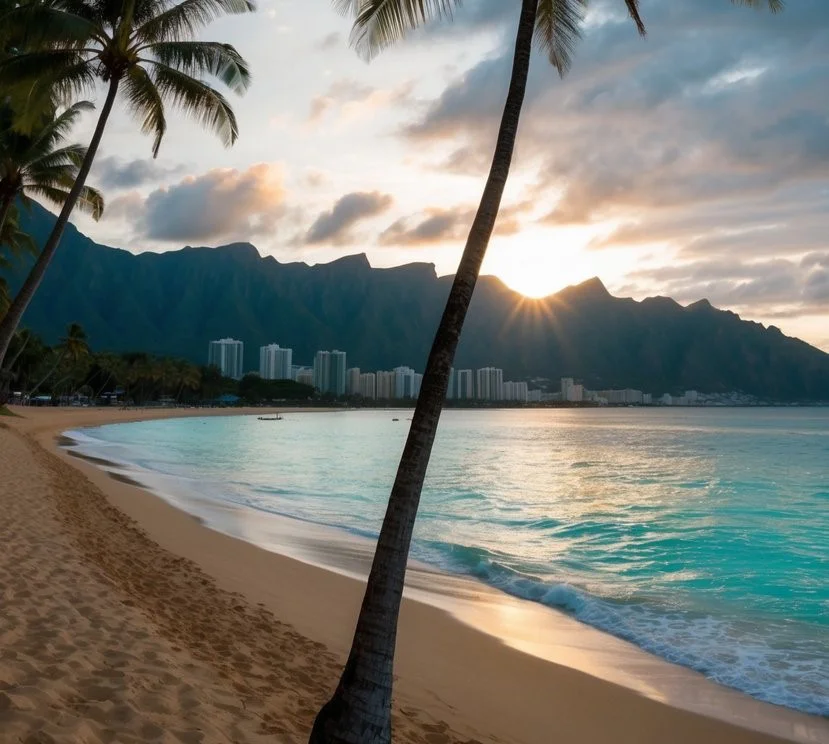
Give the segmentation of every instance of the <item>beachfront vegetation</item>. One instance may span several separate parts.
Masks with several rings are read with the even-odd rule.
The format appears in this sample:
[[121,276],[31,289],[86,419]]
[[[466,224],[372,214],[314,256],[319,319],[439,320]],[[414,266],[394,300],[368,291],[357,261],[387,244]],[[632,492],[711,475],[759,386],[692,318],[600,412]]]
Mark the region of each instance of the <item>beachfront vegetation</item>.
[[307,401],[315,396],[312,388],[289,380],[263,380],[255,375],[249,375],[238,381],[222,376],[218,368],[210,366],[198,366],[185,360],[156,356],[141,352],[126,353],[92,352],[84,328],[74,323],[69,326],[60,342],[51,347],[26,329],[21,329],[13,338],[8,359],[16,402],[45,404],[73,402],[115,405],[146,405],[158,403],[200,405],[243,403],[254,405],[279,401]]
[[5,103],[25,102],[25,111],[15,113],[27,122],[56,105],[75,105],[82,92],[93,93],[100,82],[107,87],[90,144],[76,160],[77,171],[53,229],[22,286],[0,322],[0,369],[12,338],[53,257],[71,213],[85,193],[85,183],[119,92],[123,94],[128,110],[138,118],[142,131],[153,136],[152,153],[156,157],[166,130],[166,106],[178,108],[218,135],[226,146],[232,145],[239,134],[234,112],[222,93],[202,80],[206,77],[214,78],[236,93],[242,94],[251,82],[247,64],[232,45],[195,39],[203,27],[222,15],[251,12],[254,8],[252,0],[185,0],[175,5],[163,0],[127,0],[105,4],[92,0],[47,0],[18,4],[1,14],[0,25],[4,30],[3,56],[0,60],[0,87],[8,93]]
[[[420,394],[388,504],[346,666],[334,694],[318,713],[310,738],[311,744],[388,744],[391,740],[391,709],[394,657],[398,619],[410,545],[424,479],[448,385],[449,374],[472,296],[494,226],[509,173],[528,76],[534,40],[561,75],[568,69],[582,20],[583,0],[524,0],[515,3],[519,18],[509,88],[495,145],[491,168],[428,359]],[[352,43],[363,56],[369,59],[414,29],[437,17],[449,16],[461,0],[334,0],[337,7],[355,16]],[[622,0],[640,34],[646,31],[638,10],[639,0]],[[781,9],[783,0],[734,0],[742,5],[759,6],[767,4],[773,10]]]

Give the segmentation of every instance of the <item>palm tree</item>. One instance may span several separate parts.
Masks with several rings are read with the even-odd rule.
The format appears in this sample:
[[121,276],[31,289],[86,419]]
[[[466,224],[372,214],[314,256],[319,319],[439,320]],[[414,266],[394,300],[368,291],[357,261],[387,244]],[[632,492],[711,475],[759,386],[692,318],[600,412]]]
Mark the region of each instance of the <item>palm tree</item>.
[[28,394],[32,397],[42,385],[51,377],[64,361],[76,364],[89,355],[89,347],[86,333],[79,323],[71,323],[67,328],[66,336],[62,338],[60,344],[55,348],[56,358],[55,363],[47,373],[35,386]]
[[[561,75],[567,70],[580,29],[582,0],[521,0],[511,77],[488,179],[429,355],[415,412],[390,496],[346,666],[333,697],[320,710],[310,736],[310,744],[388,744],[391,740],[391,706],[394,650],[409,549],[422,488],[448,384],[449,371],[497,215],[510,168],[535,39]],[[449,16],[461,0],[333,0],[341,9],[356,16],[351,42],[368,58],[434,17]],[[638,0],[623,0],[640,34],[646,31],[638,10]],[[759,5],[768,2],[773,11],[781,9],[782,0],[733,0],[745,5]]]
[[178,386],[178,390],[176,396],[176,401],[180,402],[182,395],[185,390],[193,391],[198,389],[201,384],[201,375],[198,367],[184,360],[179,360],[176,364]]
[[[0,224],[0,270],[10,270],[13,266],[13,259],[21,259],[25,254],[36,255],[36,245],[30,236],[19,229],[19,214],[16,206],[12,205],[8,211],[5,218]],[[7,281],[4,277],[0,277],[0,318],[5,313],[9,306],[10,300]]]
[[[44,117],[34,129],[26,134],[16,131],[12,125],[13,109],[9,106],[3,108],[0,118],[5,120],[0,123],[0,231],[16,199],[21,198],[25,201],[31,196],[40,196],[60,206],[66,202],[78,174],[78,170],[87,152],[85,148],[77,144],[60,146],[82,113],[95,108],[90,102],[82,101],[72,105],[54,118]],[[88,186],[82,186],[77,199],[77,205],[96,219],[100,219],[104,206],[103,197],[98,191]]]
[[46,100],[73,100],[79,91],[92,89],[99,79],[108,87],[90,144],[52,231],[35,264],[0,325],[0,366],[6,353],[9,341],[36,291],[55,252],[72,211],[81,195],[119,91],[123,90],[129,110],[139,118],[142,131],[153,135],[152,155],[157,156],[166,128],[166,105],[179,108],[216,133],[227,147],[237,141],[238,127],[232,108],[220,92],[199,78],[210,75],[236,93],[243,93],[251,83],[248,65],[232,45],[194,39],[203,26],[222,15],[250,12],[255,8],[253,0],[183,0],[175,5],[167,0],[53,0],[49,3],[35,3],[11,10],[0,21],[12,27],[25,27],[29,32],[26,50],[0,61],[0,85],[15,89],[28,85],[30,105],[40,110]]

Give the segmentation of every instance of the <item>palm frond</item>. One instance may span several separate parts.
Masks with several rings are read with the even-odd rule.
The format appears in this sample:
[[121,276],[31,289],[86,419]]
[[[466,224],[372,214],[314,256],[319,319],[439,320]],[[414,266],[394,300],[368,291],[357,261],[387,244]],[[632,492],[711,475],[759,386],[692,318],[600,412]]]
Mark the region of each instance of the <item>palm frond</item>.
[[152,148],[153,158],[157,156],[161,142],[166,131],[166,122],[163,103],[161,96],[147,73],[142,67],[136,66],[129,70],[122,83],[122,90],[126,97],[129,109],[141,122],[141,131],[146,134],[154,134],[154,139]]
[[102,192],[93,187],[84,184],[75,207],[89,214],[93,219],[97,221],[102,217],[105,207],[105,202]]
[[152,53],[156,60],[183,73],[192,77],[200,77],[205,74],[209,74],[217,78],[230,89],[239,94],[245,93],[250,84],[250,71],[246,62],[232,45],[215,42],[191,41],[172,41],[155,43],[147,46],[146,50]]
[[11,91],[23,91],[25,96],[25,106],[21,115],[24,120],[29,119],[29,132],[45,110],[55,102],[69,102],[76,101],[86,92],[94,91],[96,76],[94,67],[79,51],[71,49],[43,50],[17,55],[0,62],[0,88],[7,88]]
[[335,4],[341,11],[356,16],[351,36],[351,43],[363,57],[370,59],[383,49],[406,36],[408,32],[435,18],[452,17],[454,8],[461,5],[461,0],[335,0]]
[[226,147],[232,146],[238,136],[238,125],[233,110],[225,98],[217,91],[205,83],[156,61],[153,65],[154,81],[160,97],[166,102],[195,119],[218,135]]
[[546,52],[551,63],[563,77],[571,65],[573,50],[580,38],[580,28],[583,17],[583,8],[586,4],[586,0],[539,0],[535,31],[536,41]]
[[186,0],[167,9],[144,22],[135,30],[135,38],[141,44],[146,44],[167,41],[193,39],[199,31],[213,21],[225,15],[240,14],[255,10],[255,3],[251,0]]
[[736,4],[761,9],[759,8],[767,7],[773,13],[781,12],[785,6],[784,0],[732,0],[732,2]]
[[27,166],[27,170],[30,179],[35,180],[45,177],[50,177],[51,172],[63,169],[73,169],[77,171],[87,153],[87,147],[77,144],[72,144],[52,151],[32,159]]
[[[97,221],[102,216],[105,204],[103,196],[98,190],[88,186],[84,186],[76,204],[77,208],[89,214]],[[62,206],[69,195],[69,189],[43,184],[39,184],[28,187],[29,193],[43,198],[58,206]]]
[[84,16],[66,9],[59,8],[56,3],[30,2],[21,5],[4,15],[2,20],[20,39],[20,49],[30,50],[59,47],[82,47],[91,39],[101,40],[103,36],[102,29],[89,15]]
[[640,0],[625,0],[626,6],[630,16],[634,22],[640,35],[645,37],[646,33],[646,28],[639,12],[639,4]]
[[94,104],[89,101],[78,101],[70,106],[64,111],[51,120],[47,120],[43,126],[33,131],[29,151],[29,157],[33,162],[43,155],[57,153],[53,149],[55,145],[67,137],[81,115],[85,112],[94,110]]

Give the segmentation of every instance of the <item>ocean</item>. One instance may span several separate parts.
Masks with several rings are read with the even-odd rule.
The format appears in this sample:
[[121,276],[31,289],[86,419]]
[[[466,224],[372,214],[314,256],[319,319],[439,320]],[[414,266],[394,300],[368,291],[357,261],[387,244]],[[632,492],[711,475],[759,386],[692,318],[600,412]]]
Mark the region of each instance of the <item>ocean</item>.
[[[415,531],[413,558],[444,570],[473,577],[504,592],[548,606],[759,699],[819,715],[829,716],[829,409],[599,409],[446,411],[441,421]],[[363,537],[376,538],[412,412],[381,410],[302,414],[286,411],[282,422],[259,421],[256,416],[175,419],[111,425],[67,433],[86,452],[152,476],[153,487],[178,506],[199,515],[201,505],[219,502],[337,528]]]

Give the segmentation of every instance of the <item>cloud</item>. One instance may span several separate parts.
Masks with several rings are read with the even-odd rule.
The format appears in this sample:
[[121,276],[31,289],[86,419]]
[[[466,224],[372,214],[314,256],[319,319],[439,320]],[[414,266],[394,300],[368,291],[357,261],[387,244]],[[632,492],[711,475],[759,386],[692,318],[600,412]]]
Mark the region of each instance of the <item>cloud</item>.
[[319,215],[306,233],[305,240],[306,244],[315,244],[327,242],[340,242],[348,238],[350,228],[360,221],[380,214],[388,209],[394,201],[391,195],[375,192],[357,192],[346,194],[337,201],[330,211],[324,212]]
[[634,271],[629,274],[631,283],[625,288],[638,295],[652,289],[683,302],[705,297],[715,305],[739,309],[750,308],[769,317],[788,317],[829,312],[829,251],[821,253],[812,253],[801,259],[774,258],[747,262],[736,258],[722,258]]
[[456,240],[465,238],[475,214],[473,209],[462,207],[453,209],[432,208],[411,217],[398,219],[379,235],[378,242],[382,245],[407,246],[421,246],[430,245],[450,240]]
[[282,172],[278,166],[262,163],[241,171],[233,169],[214,169],[198,176],[189,176],[173,186],[156,189],[145,200],[135,193],[127,195],[110,206],[108,213],[127,218],[133,223],[139,235],[152,240],[177,242],[192,241],[215,241],[223,239],[244,239],[256,234],[273,231],[280,216],[284,211],[285,192],[282,183]]
[[105,189],[117,190],[122,189],[129,189],[149,183],[156,183],[171,175],[178,175],[184,171],[184,165],[162,166],[154,159],[138,159],[127,161],[116,156],[109,156],[95,161],[92,174],[90,180]]
[[[465,240],[468,234],[476,213],[476,208],[471,205],[462,205],[450,208],[429,208],[413,215],[396,220],[377,237],[380,245],[407,247],[422,247],[449,241]],[[520,215],[530,210],[532,205],[528,202],[523,202],[513,205],[505,205],[499,212],[494,231],[494,235],[509,235],[517,233],[520,229]]]
[[314,124],[319,123],[330,112],[338,112],[341,116],[352,119],[371,114],[380,108],[391,107],[404,107],[412,104],[412,93],[415,83],[410,80],[390,89],[376,88],[345,77],[333,82],[324,94],[314,97],[310,104],[308,122]]
[[[825,310],[826,267],[800,265],[804,253],[822,257],[829,246],[829,54],[829,4],[821,0],[790,2],[782,14],[751,10],[720,0],[697,0],[693,4],[654,0],[642,4],[649,35],[641,41],[618,0],[599,0],[591,4],[571,73],[561,82],[542,54],[534,53],[511,176],[533,183],[532,194],[543,224],[552,228],[593,225],[602,236],[590,245],[593,250],[659,248],[658,261],[675,261],[679,273],[628,274],[632,288],[693,299],[710,292],[712,301],[750,311]],[[442,169],[451,173],[480,174],[488,168],[509,82],[514,21],[501,16],[494,4],[482,3],[503,32],[497,48],[453,79],[399,134],[422,154],[440,153]]]

